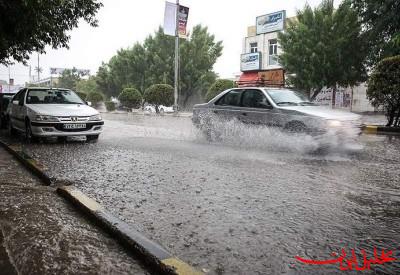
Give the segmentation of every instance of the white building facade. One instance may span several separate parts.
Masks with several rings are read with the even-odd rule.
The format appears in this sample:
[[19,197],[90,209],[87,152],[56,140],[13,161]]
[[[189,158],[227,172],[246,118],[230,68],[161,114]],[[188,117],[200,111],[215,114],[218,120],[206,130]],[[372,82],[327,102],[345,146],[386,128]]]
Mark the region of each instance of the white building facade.
[[[278,57],[283,51],[279,45],[278,34],[284,31],[288,21],[294,21],[297,17],[286,18],[286,10],[276,12],[256,17],[256,24],[247,28],[247,36],[243,39],[241,59],[240,65],[242,74],[241,74],[238,82],[239,86],[243,86],[256,84],[263,85],[275,85],[284,86],[285,82],[285,73],[283,68],[278,62]],[[335,98],[335,108],[341,108],[350,110],[356,112],[374,112],[376,110],[370,103],[366,95],[366,86],[363,82],[361,85],[354,87],[338,87]],[[322,105],[332,106],[332,91],[329,89],[324,89],[314,100]]]

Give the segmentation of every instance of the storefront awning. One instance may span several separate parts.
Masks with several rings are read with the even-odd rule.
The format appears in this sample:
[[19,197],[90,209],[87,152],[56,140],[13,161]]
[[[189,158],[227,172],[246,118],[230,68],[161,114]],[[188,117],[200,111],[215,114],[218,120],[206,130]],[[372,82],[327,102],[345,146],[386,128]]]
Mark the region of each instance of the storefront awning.
[[240,77],[238,82],[237,83],[239,86],[254,85],[260,80],[258,73],[259,72],[243,72]]
[[243,72],[239,79],[236,83],[237,83],[238,87],[253,86],[266,86],[283,87],[284,85],[284,72],[281,68],[276,70],[261,71],[253,72]]

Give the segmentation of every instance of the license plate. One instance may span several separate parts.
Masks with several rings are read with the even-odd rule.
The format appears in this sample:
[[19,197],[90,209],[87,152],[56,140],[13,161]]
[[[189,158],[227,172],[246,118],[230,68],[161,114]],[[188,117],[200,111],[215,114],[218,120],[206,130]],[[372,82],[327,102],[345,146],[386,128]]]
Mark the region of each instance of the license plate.
[[64,124],[64,129],[81,129],[86,128],[86,124],[79,123],[81,124]]

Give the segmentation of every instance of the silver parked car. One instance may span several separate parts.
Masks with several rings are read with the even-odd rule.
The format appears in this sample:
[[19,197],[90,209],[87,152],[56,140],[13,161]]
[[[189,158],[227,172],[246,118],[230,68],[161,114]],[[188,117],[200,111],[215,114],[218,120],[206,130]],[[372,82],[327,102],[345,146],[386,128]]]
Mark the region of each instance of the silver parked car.
[[87,140],[97,140],[102,131],[104,123],[98,111],[88,105],[74,92],[68,89],[54,88],[24,88],[17,93],[13,98],[7,109],[7,114],[9,118],[8,126],[11,134],[17,131],[24,133],[27,140],[33,140],[42,137],[58,137],[61,139],[70,136],[86,136]]
[[305,95],[298,91],[285,88],[259,87],[246,87],[226,90],[218,95],[209,102],[204,104],[198,104],[194,106],[192,122],[207,134],[218,129],[213,128],[213,122],[217,119],[220,121],[236,119],[244,123],[251,124],[279,127],[291,132],[304,132],[312,134],[319,134],[334,131],[339,133],[345,130],[353,129],[352,133],[361,131],[360,115],[341,110],[332,109],[318,105],[310,101]]

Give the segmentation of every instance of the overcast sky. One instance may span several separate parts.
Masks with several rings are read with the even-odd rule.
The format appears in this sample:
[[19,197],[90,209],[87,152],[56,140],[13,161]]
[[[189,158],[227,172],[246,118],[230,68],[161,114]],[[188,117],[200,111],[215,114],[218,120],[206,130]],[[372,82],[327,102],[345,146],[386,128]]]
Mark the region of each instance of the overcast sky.
[[[116,53],[118,49],[132,46],[136,42],[142,42],[150,34],[154,33],[158,26],[163,24],[165,1],[161,0],[148,0],[144,1],[126,0],[103,0],[104,7],[98,12],[99,27],[93,28],[84,22],[71,32],[70,49],[48,49],[46,54],[40,56],[40,67],[44,68],[40,78],[49,77],[49,67],[90,69],[91,74],[95,74],[102,61],[107,62]],[[319,4],[321,0],[283,0],[277,1],[263,0],[180,0],[181,4],[190,8],[188,21],[189,29],[194,25],[199,24],[208,26],[210,33],[214,34],[217,40],[223,40],[223,53],[214,66],[214,70],[222,77],[231,77],[240,71],[239,60],[242,49],[242,40],[246,34],[247,26],[255,25],[256,16],[286,9],[287,17],[295,15],[296,9],[302,9],[307,1],[313,7]],[[29,68],[19,64],[10,66],[11,78],[15,79],[15,84],[24,84],[29,78]],[[8,68],[0,65],[0,79],[8,80]],[[36,73],[33,69],[37,64],[37,54],[33,54],[27,64],[32,64],[32,74]]]

